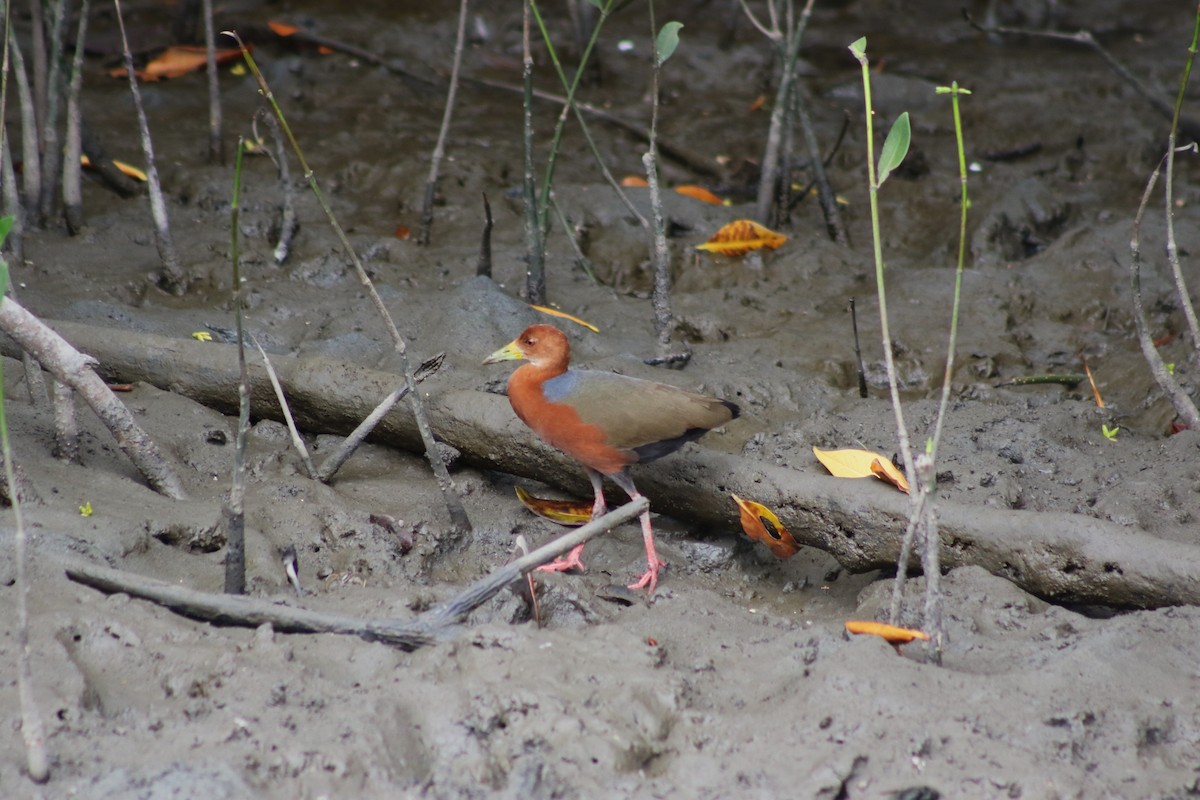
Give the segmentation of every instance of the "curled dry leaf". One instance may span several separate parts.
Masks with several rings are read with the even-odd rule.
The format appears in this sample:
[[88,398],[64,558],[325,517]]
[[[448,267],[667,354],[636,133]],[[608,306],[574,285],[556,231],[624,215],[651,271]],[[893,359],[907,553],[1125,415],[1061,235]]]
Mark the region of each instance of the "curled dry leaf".
[[823,450],[814,446],[812,451],[816,457],[829,471],[834,477],[849,478],[876,477],[890,483],[902,492],[909,493],[909,485],[905,476],[889,459],[882,455],[874,452],[856,449]]
[[570,314],[559,310],[543,306],[535,305],[531,305],[531,308],[545,314],[557,317],[571,321],[590,330],[595,333],[599,333],[600,329],[596,326]]
[[929,635],[919,630],[899,627],[883,623],[871,621],[847,621],[844,623],[847,631],[852,634],[866,634],[878,636],[894,646],[908,643],[915,639],[928,640]]
[[[136,77],[146,82],[178,77],[205,68],[207,64],[206,50],[202,47],[177,45],[169,47],[152,60],[141,70],[135,71]],[[219,64],[241,59],[241,52],[239,48],[218,49],[215,54],[215,60]],[[122,67],[109,71],[112,77],[122,77],[126,75],[126,70]]]
[[731,496],[739,508],[741,525],[744,531],[751,539],[766,544],[775,556],[782,558],[789,558],[799,550],[799,545],[779,520],[775,513],[765,506],[757,502],[743,499],[735,494]]
[[515,487],[516,496],[524,506],[537,515],[561,525],[572,526],[582,525],[591,520],[592,504],[576,500],[556,500],[536,497],[530,494],[519,485]]
[[675,188],[676,193],[704,202],[716,205],[724,205],[725,201],[721,198],[710,191],[698,185],[680,185]]
[[708,242],[698,245],[696,249],[733,257],[737,257],[759,249],[776,249],[787,240],[787,236],[771,230],[751,220],[742,219],[729,223],[718,230]]

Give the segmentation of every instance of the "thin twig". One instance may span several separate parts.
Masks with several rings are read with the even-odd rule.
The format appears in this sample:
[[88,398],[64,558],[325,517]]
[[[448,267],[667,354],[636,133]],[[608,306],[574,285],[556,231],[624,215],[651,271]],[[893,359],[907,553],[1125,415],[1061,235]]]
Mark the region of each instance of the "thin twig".
[[429,463],[441,490],[454,534],[465,535],[471,532],[471,524],[458,491],[451,478],[433,436],[424,402],[416,390],[416,383],[406,345],[385,305],[327,200],[270,88],[252,56],[235,31],[224,32],[236,41],[264,97],[272,107],[283,131],[304,172],[308,184],[354,267],[360,283],[366,290],[382,320],[393,343],[393,348],[399,359],[408,390],[408,398]]
[[246,332],[247,339],[255,346],[263,360],[268,377],[276,396],[293,444],[301,458],[308,476],[315,479],[318,474],[296,425],[281,384],[265,350],[253,335]]
[[238,392],[239,404],[238,428],[236,433],[231,490],[222,512],[227,534],[227,547],[225,559],[224,590],[226,594],[244,595],[246,587],[245,536],[244,504],[246,473],[245,462],[250,406],[250,379],[245,353],[246,346],[243,315],[244,294],[240,269],[240,246],[239,223],[243,156],[245,151],[245,138],[239,136],[236,149],[233,187],[230,212],[231,238],[232,303],[235,317],[239,374]]
[[127,74],[136,113],[142,148],[146,163],[147,184],[156,242],[162,267],[158,283],[163,289],[175,295],[182,295],[187,289],[187,277],[183,270],[170,232],[167,211],[155,160],[153,145],[129,46],[119,0],[113,0],[121,37],[125,69]]
[[269,623],[276,631],[290,633],[333,633],[357,636],[367,641],[380,642],[408,651],[432,644],[451,635],[456,625],[506,587],[545,563],[637,516],[649,506],[646,498],[639,498],[548,543],[528,554],[497,568],[450,600],[427,611],[414,620],[382,619],[364,619],[297,608],[276,602],[202,592],[161,581],[91,564],[74,564],[65,569],[68,579],[108,593],[122,593],[159,604],[189,618],[253,628]]
[[280,266],[287,260],[295,237],[299,229],[299,221],[295,206],[295,191],[291,178],[285,148],[285,142],[280,130],[279,122],[267,109],[255,114],[255,123],[261,117],[271,131],[273,152],[272,159],[277,168],[280,197],[280,211],[279,236],[273,252],[273,261]]
[[[345,462],[391,409],[398,402],[408,394],[409,388],[406,383],[402,383],[372,410],[344,440],[338,450],[323,461],[321,467],[315,474],[316,479],[327,484]],[[443,362],[445,354],[441,353],[422,363],[414,373],[414,380],[419,383],[439,370]]]
[[456,39],[449,85],[443,117],[437,140],[431,158],[430,171],[426,182],[420,230],[418,235],[417,244],[428,245],[433,221],[433,209],[436,193],[440,164],[445,155],[445,147],[452,119],[459,82],[459,76],[465,44],[465,32],[469,6],[468,0],[460,0],[460,5]]

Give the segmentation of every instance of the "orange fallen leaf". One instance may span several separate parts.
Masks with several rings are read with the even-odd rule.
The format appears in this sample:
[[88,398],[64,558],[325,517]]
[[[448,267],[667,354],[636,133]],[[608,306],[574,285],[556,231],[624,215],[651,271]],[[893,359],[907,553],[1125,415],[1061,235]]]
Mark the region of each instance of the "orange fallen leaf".
[[[128,177],[141,182],[145,182],[149,179],[144,171],[127,163],[114,159],[111,162],[119,171]],[[93,165],[88,156],[84,154],[80,156],[81,165],[85,168],[91,168]]]
[[325,45],[318,45],[318,55],[330,55],[336,52],[333,48]]
[[754,501],[744,500],[735,494],[731,496],[739,508],[741,525],[745,533],[753,540],[764,543],[778,558],[788,558],[798,552],[800,547],[775,514],[767,507]]
[[531,305],[531,308],[548,315],[554,316],[568,320],[587,328],[595,333],[599,333],[600,329],[594,325],[567,313],[548,307],[536,305]]
[[[141,70],[136,70],[135,74],[141,81],[152,81],[176,77],[205,68],[207,63],[207,56],[203,47],[177,45],[169,47],[152,60]],[[215,51],[216,62],[220,64],[241,58],[241,51],[237,48],[230,48]],[[121,67],[110,71],[112,77],[121,77],[127,74],[125,68]]]
[[638,187],[643,188],[648,187],[648,183],[646,179],[638,176],[629,175],[622,178],[621,183],[621,187]]
[[515,487],[516,496],[524,506],[537,515],[562,525],[573,526],[583,525],[591,520],[592,505],[583,501],[573,500],[556,500],[536,497],[530,494],[519,485]]
[[408,240],[411,236],[412,231],[408,226],[402,225],[398,225],[394,232],[395,237],[403,241]]
[[741,256],[749,252],[765,248],[772,250],[776,249],[787,240],[787,236],[771,230],[751,220],[742,219],[730,223],[722,227],[704,244],[698,245],[696,249],[733,257]]
[[277,35],[281,37],[288,37],[294,35],[300,30],[298,26],[273,20],[267,23],[268,27]]
[[856,449],[824,450],[813,446],[813,453],[834,477],[852,478],[876,477],[889,483],[905,493],[909,493],[909,485],[903,473],[886,457],[870,451]]
[[703,187],[695,185],[683,185],[675,187],[675,191],[679,194],[708,203],[716,205],[723,205],[724,201],[718,196]]
[[748,112],[754,112],[760,110],[765,105],[766,99],[766,95],[759,95],[748,108]]
[[846,621],[844,624],[847,631],[853,634],[866,634],[878,636],[894,646],[908,643],[916,639],[929,640],[929,635],[919,630],[899,627],[883,623],[871,621]]

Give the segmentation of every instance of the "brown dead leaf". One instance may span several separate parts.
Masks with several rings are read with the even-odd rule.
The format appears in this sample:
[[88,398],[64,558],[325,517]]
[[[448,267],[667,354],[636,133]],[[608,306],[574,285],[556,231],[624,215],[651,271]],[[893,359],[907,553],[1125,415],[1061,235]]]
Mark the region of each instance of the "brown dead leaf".
[[[135,71],[135,75],[141,80],[148,82],[177,77],[205,68],[207,63],[207,56],[203,47],[177,45],[169,47],[152,60],[141,70]],[[241,58],[241,52],[239,48],[218,49],[215,54],[216,62],[221,64]],[[125,68],[121,67],[110,71],[112,77],[122,77],[127,74]]]
[[578,526],[584,524],[591,520],[592,505],[578,500],[557,500],[535,497],[518,485],[515,489],[516,494],[521,503],[532,512],[539,516],[562,525],[571,526]]
[[679,185],[674,190],[679,194],[708,203],[716,205],[723,205],[724,201],[718,196],[703,187],[695,185]]
[[639,188],[643,188],[648,187],[648,183],[646,179],[639,176],[630,175],[622,178],[620,186],[628,188],[632,187]]
[[737,257],[759,249],[776,249],[787,240],[787,236],[771,230],[751,220],[742,219],[729,223],[718,230],[709,241],[696,247],[696,249],[732,257]]
[[773,554],[780,558],[789,558],[799,550],[799,545],[771,510],[765,506],[754,501],[744,500],[735,494],[731,496],[739,507],[741,524],[744,531],[751,539],[766,544]]
[[855,478],[876,477],[893,485],[902,492],[909,493],[909,486],[904,474],[893,465],[891,460],[882,455],[869,451],[857,449],[824,450],[813,446],[813,453],[834,477]]
[[871,621],[846,621],[844,624],[847,631],[853,634],[866,634],[878,636],[894,646],[908,643],[916,639],[929,640],[929,635],[919,630],[899,627],[883,623]]

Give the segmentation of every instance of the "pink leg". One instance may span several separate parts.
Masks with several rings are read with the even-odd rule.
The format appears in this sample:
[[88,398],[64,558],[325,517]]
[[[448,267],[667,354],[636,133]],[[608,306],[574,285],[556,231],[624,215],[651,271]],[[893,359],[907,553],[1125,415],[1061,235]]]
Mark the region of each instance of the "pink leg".
[[[635,583],[629,584],[628,588],[636,590],[646,588],[648,595],[653,595],[657,582],[658,572],[666,564],[657,557],[649,510],[639,515],[642,529],[648,564],[648,569]],[[615,475],[611,475],[612,480],[626,492],[633,501],[642,497],[627,472],[623,471]]]
[[[585,567],[581,559],[581,555],[584,548],[582,544],[574,548],[564,557],[537,568],[538,571],[549,572],[557,572],[573,570],[585,571]],[[606,504],[603,493],[602,476],[594,470],[585,467],[594,491],[594,501],[591,519],[595,519],[606,513]]]

